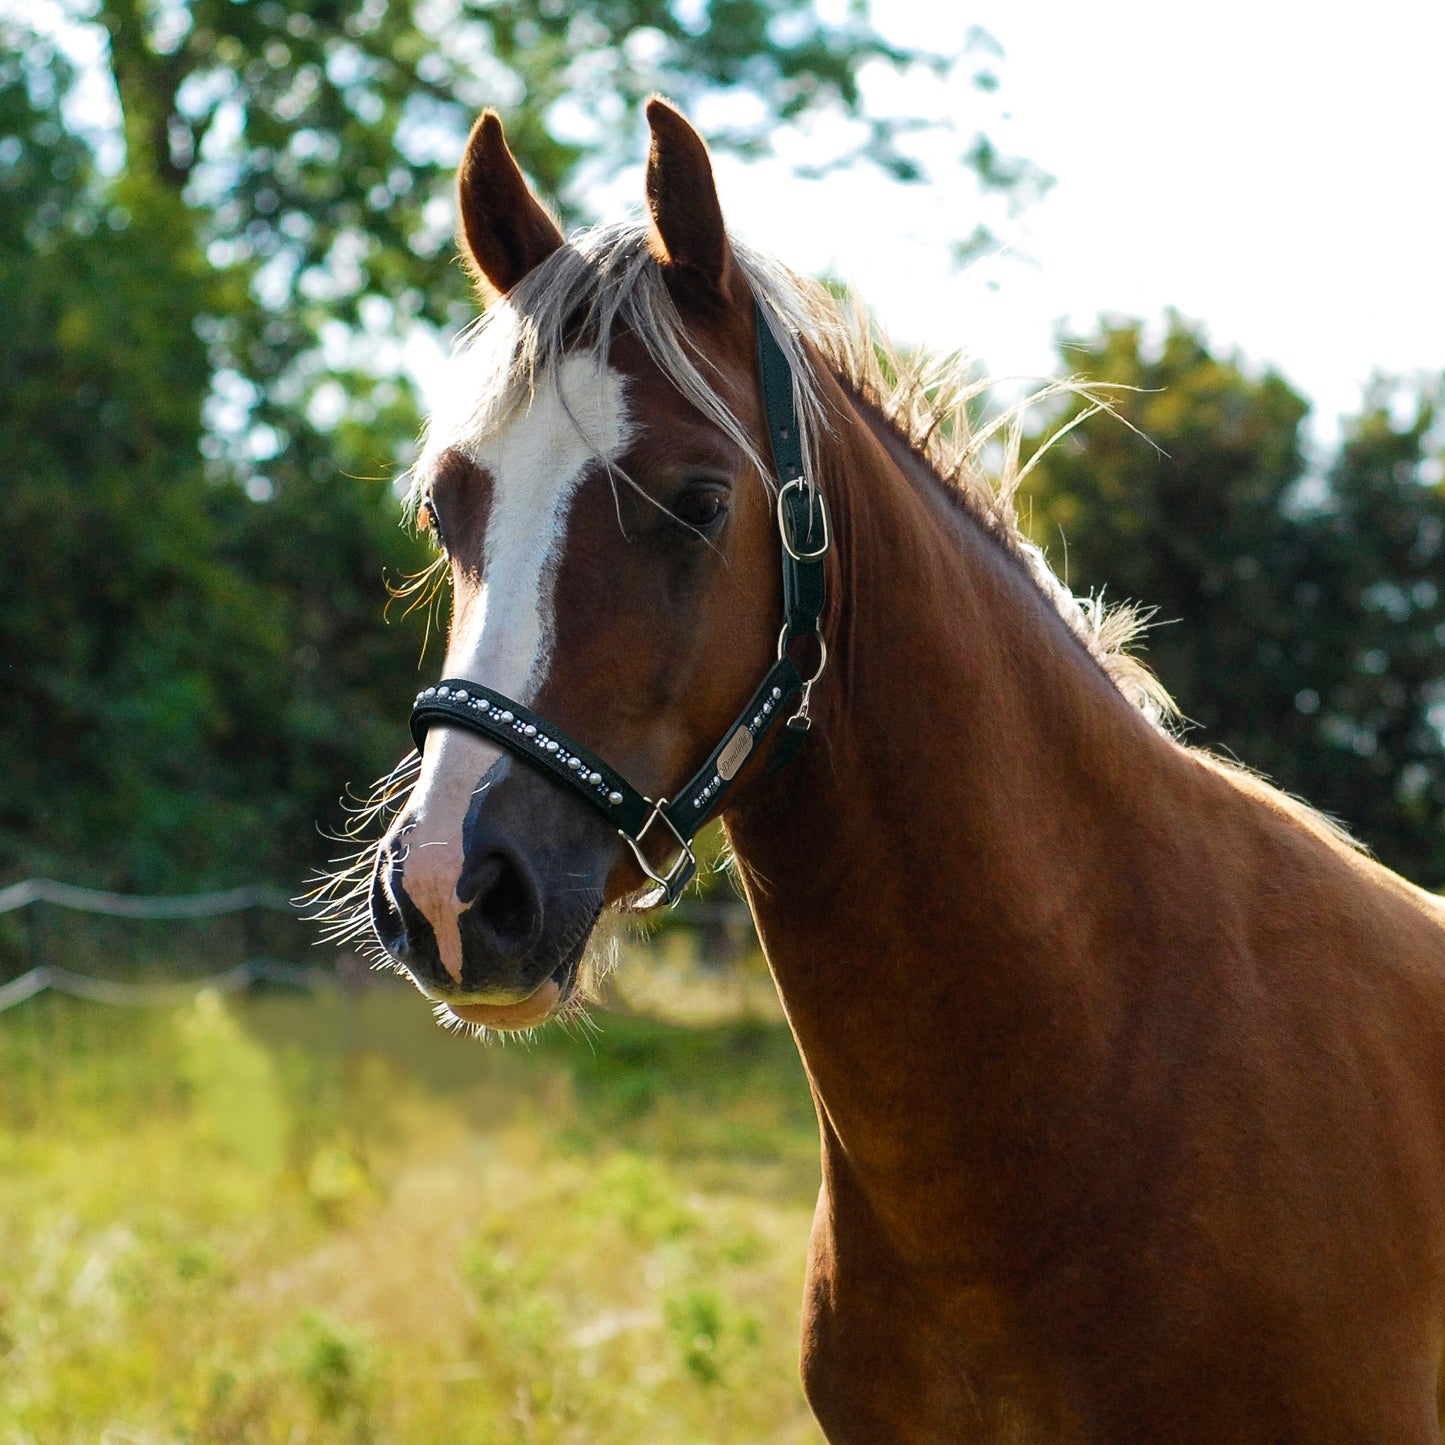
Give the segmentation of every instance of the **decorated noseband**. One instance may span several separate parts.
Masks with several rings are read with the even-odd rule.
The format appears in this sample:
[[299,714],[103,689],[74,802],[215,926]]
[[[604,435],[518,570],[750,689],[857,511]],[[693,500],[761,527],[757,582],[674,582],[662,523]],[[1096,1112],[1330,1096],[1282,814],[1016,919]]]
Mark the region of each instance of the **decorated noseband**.
[[[810,693],[827,664],[827,649],[817,625],[825,602],[825,559],[832,543],[830,520],[821,490],[806,477],[790,367],[759,306],[756,313],[757,348],[765,412],[778,483],[777,516],[780,535],[785,619],[779,636],[777,661],[764,676],[744,710],[674,800],[647,798],[610,766],[527,707],[483,685],[464,679],[446,679],[418,694],[409,725],[419,752],[431,725],[444,723],[471,730],[502,746],[568,788],[612,823],[630,847],[645,875],[661,888],[664,902],[673,903],[697,870],[691,844],[700,827],[715,810],[747,759],[796,696],[801,700],[788,720],[770,772],[782,767],[796,752],[808,732]],[[786,651],[793,639],[815,637],[820,649],[816,672],[805,680]],[[669,866],[659,873],[649,861],[642,845],[653,829],[679,851]]]

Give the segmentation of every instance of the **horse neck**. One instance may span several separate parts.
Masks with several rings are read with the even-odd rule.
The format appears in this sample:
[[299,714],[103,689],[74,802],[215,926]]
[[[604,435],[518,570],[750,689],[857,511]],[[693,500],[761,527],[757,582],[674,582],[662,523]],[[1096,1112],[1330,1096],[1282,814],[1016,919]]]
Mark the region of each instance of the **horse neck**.
[[[957,503],[879,418],[855,402],[856,423],[821,467],[835,520],[837,567],[830,579],[830,669],[815,692],[813,729],[797,760],[735,809],[728,828],[760,932],[830,1136],[858,1168],[904,1169],[940,1153],[963,1166],[971,1149],[995,1150],[987,1137],[1009,1112],[1055,1109],[1062,1120],[1096,1062],[1119,991],[1100,960],[1100,934],[1126,926],[1142,874],[1134,854],[1159,843],[1169,824],[1159,781],[1179,756],[1122,697],[1006,547]],[[977,1123],[971,1139],[950,1134],[964,1116]]]

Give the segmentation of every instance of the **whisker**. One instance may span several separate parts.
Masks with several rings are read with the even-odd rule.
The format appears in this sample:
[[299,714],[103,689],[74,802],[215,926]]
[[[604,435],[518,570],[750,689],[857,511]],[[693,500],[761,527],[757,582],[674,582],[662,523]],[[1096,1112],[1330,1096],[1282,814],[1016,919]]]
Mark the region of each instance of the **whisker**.
[[421,757],[413,750],[377,781],[365,795],[346,794],[342,801],[346,819],[339,832],[331,835],[338,843],[360,845],[330,860],[330,866],[309,880],[311,885],[296,901],[318,926],[317,944],[331,946],[360,943],[376,969],[398,969],[375,940],[370,911],[370,888],[381,841],[408,798],[420,769]]

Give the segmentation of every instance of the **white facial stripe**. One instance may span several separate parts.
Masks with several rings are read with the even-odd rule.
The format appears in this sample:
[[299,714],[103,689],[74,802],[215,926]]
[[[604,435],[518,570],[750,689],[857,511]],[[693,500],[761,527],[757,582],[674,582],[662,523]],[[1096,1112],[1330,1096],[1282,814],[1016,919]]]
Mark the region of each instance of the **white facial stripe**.
[[408,835],[401,879],[408,896],[432,926],[443,966],[456,981],[461,981],[462,949],[458,920],[462,910],[456,891],[464,860],[461,842],[465,818],[484,776],[501,755],[500,749],[480,736],[449,727],[436,726],[428,730],[423,765],[404,816],[415,821]]
[[531,405],[492,435],[478,439],[470,449],[476,461],[491,473],[491,507],[487,522],[482,597],[449,647],[446,674],[476,680],[529,704],[546,679],[554,637],[555,554],[564,534],[571,499],[590,462],[616,458],[626,446],[629,433],[622,377],[610,367],[600,369],[591,357],[573,356],[540,383]]
[[[593,358],[568,357],[553,375],[541,379],[531,405],[490,436],[458,440],[491,475],[492,493],[486,531],[482,592],[450,640],[443,675],[475,680],[530,704],[547,677],[554,639],[556,574],[570,503],[583,474],[594,460],[615,458],[625,449],[630,433],[622,377],[611,368],[599,369]],[[433,927],[444,966],[455,980],[461,977],[460,907],[455,888],[463,866],[462,831],[478,782],[501,753],[495,745],[474,734],[439,724],[428,731],[421,770],[406,814],[416,820],[408,839],[403,886]]]

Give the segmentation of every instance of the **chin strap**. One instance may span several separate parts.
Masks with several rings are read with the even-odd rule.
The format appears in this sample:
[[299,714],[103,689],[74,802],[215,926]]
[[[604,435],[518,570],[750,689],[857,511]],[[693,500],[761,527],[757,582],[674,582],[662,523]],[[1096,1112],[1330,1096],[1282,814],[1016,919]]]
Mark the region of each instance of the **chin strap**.
[[[827,648],[817,626],[825,603],[825,560],[832,543],[830,520],[821,491],[806,478],[790,367],[760,308],[756,312],[757,345],[764,403],[779,488],[777,502],[785,614],[777,658],[732,726],[674,800],[647,798],[609,765],[524,705],[469,679],[446,679],[417,695],[409,726],[419,752],[430,726],[441,723],[462,727],[488,738],[562,783],[614,825],[667,904],[675,901],[697,870],[691,843],[704,822],[715,812],[742,766],[794,699],[799,698],[769,771],[769,777],[794,756],[810,729],[810,693],[826,666]],[[815,638],[820,657],[813,675],[804,679],[786,651],[791,641]],[[678,851],[672,862],[660,872],[648,858],[644,846],[650,832]]]

